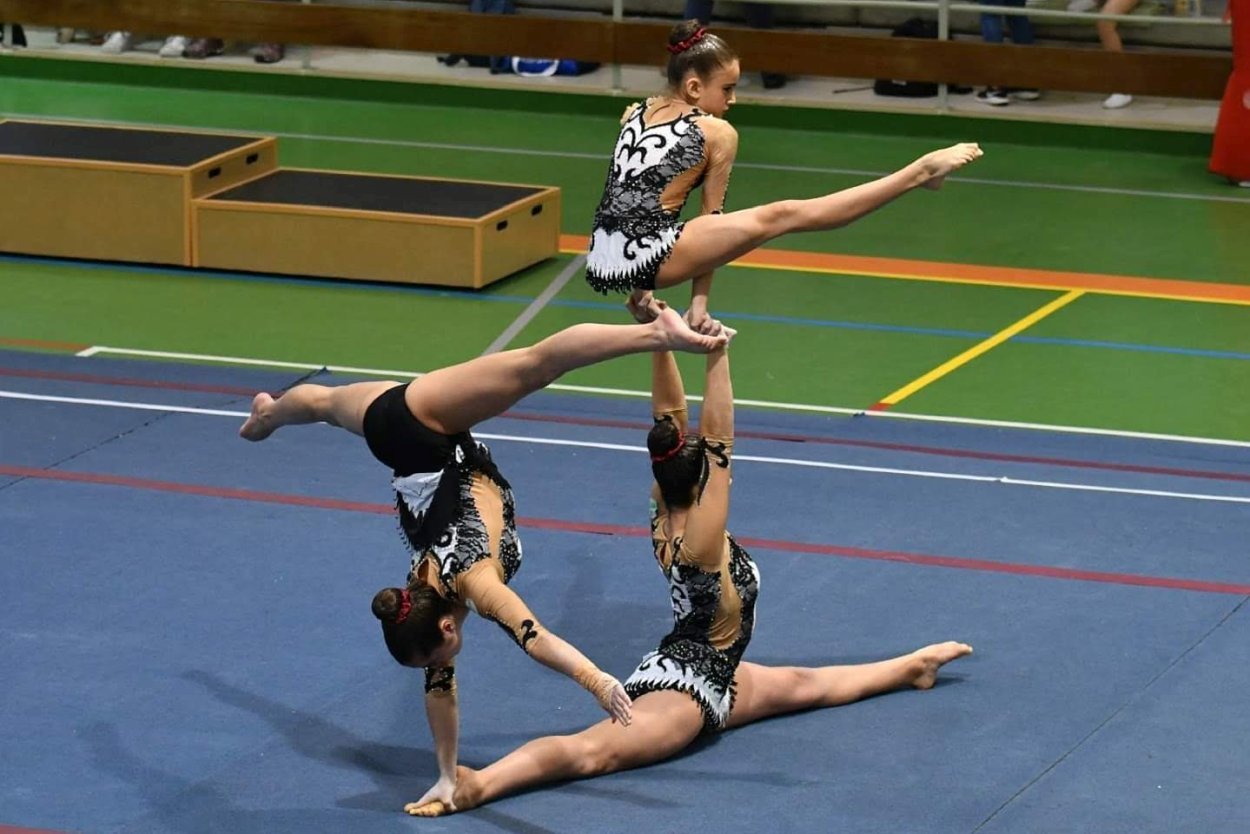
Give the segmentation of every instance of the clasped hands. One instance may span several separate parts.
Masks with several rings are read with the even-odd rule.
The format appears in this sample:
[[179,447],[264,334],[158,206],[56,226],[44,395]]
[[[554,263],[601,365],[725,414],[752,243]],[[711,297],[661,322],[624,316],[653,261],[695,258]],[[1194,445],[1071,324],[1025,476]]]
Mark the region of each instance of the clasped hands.
[[[668,305],[662,300],[655,297],[651,290],[635,290],[627,300],[625,306],[635,321],[645,324],[653,322]],[[683,317],[688,326],[697,333],[704,335],[717,336],[725,334],[732,338],[737,332],[733,329],[727,327],[709,314],[704,306],[692,304]]]

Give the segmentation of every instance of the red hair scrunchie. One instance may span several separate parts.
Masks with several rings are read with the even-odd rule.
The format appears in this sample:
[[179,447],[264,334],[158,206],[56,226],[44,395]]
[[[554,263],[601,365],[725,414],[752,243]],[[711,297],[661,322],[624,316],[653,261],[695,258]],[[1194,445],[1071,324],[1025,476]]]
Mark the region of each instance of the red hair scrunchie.
[[673,448],[663,454],[657,455],[651,455],[651,459],[653,463],[660,463],[671,459],[677,455],[684,446],[685,438],[685,434],[679,431],[677,441]]
[[411,596],[409,590],[405,589],[401,591],[401,604],[394,621],[397,626],[406,621],[411,609]]
[[675,44],[667,45],[667,49],[671,54],[676,55],[687,50],[703,39],[707,31],[707,27],[700,27],[690,36],[686,39]]

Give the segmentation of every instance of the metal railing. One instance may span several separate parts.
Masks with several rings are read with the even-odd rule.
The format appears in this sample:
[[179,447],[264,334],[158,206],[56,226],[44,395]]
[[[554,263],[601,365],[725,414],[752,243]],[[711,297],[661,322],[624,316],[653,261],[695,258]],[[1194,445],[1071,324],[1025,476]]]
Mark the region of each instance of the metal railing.
[[[775,5],[806,7],[898,10],[928,18],[936,17],[939,41],[951,41],[952,16],[991,14],[1010,16],[1026,16],[1033,18],[1087,24],[1102,20],[1111,20],[1128,24],[1158,24],[1168,26],[1225,27],[1225,23],[1217,17],[1176,15],[1106,14],[1099,12],[1081,12],[1035,7],[988,5],[957,0],[768,0]],[[288,62],[298,64],[301,71],[314,74],[328,72],[317,64],[312,47],[294,47],[288,57]],[[621,93],[626,87],[622,63],[609,63],[608,90]],[[626,0],[610,0],[612,22],[622,23],[627,20]],[[400,4],[368,0],[348,0],[351,5],[375,9],[389,7],[394,8]],[[949,87],[939,82],[936,109],[949,110]],[[342,0],[297,0],[303,6],[326,5],[343,5]],[[447,8],[447,4],[403,3],[408,8]],[[636,15],[631,20],[640,20],[644,15]],[[329,74],[345,74],[340,70]],[[966,26],[966,17],[959,22]],[[603,84],[594,86],[603,90]]]

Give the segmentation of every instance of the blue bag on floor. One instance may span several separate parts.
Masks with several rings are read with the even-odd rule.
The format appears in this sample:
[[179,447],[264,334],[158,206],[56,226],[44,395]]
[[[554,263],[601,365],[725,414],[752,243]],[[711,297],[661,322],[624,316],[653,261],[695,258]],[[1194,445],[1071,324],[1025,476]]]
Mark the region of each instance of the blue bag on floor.
[[514,57],[511,61],[511,71],[519,76],[530,77],[569,76],[579,76],[596,70],[600,65],[596,63],[579,61],[571,59],[550,59]]

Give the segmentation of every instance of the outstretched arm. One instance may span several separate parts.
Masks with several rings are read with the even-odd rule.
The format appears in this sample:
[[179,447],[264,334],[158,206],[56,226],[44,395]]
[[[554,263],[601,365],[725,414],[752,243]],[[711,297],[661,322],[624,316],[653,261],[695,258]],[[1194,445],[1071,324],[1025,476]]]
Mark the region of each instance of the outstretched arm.
[[435,801],[450,803],[456,787],[456,770],[458,758],[458,704],[453,667],[426,667],[425,702],[427,718],[432,734],[439,771],[439,779],[418,801],[405,805],[405,810],[409,811]]
[[658,421],[667,416],[673,419],[682,433],[686,432],[688,423],[687,404],[683,381],[674,354],[666,351],[652,354],[652,410],[653,418]]
[[709,474],[702,494],[689,511],[682,549],[706,570],[718,569],[724,552],[724,537],[728,512],[734,425],[733,396],[727,349],[720,349],[708,355],[704,399],[700,420],[700,430],[705,442]]
[[500,625],[523,650],[539,663],[571,678],[591,693],[614,721],[629,725],[631,718],[630,699],[617,679],[601,670],[576,648],[555,634],[545,629],[521,598],[501,581],[490,560],[483,560],[466,572],[460,580],[460,590],[465,599],[471,601],[478,613]]

